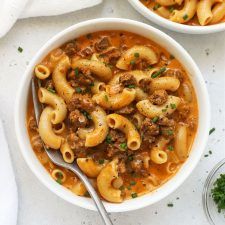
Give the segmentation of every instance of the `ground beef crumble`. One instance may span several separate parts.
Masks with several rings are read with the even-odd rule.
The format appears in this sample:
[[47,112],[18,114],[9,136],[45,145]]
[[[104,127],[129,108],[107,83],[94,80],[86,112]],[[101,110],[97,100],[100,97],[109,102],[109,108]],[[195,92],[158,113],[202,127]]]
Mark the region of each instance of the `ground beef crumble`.
[[137,84],[136,80],[132,74],[128,73],[125,73],[119,77],[119,80],[120,84],[124,86],[125,87],[129,87],[127,86],[132,85],[136,86]]
[[74,56],[80,49],[80,48],[76,41],[75,40],[66,44],[64,50],[66,54],[70,57]]
[[151,80],[147,78],[143,79],[139,82],[139,87],[143,90],[148,93],[150,92],[150,86]]
[[84,68],[79,69],[78,71],[72,70],[71,71],[68,75],[68,79],[71,81],[72,80],[76,83],[78,84],[73,86],[77,86],[81,85],[88,86],[89,86],[93,84],[94,80],[94,79],[90,70],[91,69]]
[[175,137],[175,121],[172,119],[170,119],[166,117],[163,117],[161,118],[157,121],[157,124],[161,125],[160,126],[160,132],[166,139],[171,140]]
[[164,90],[157,90],[153,92],[154,93],[150,95],[149,98],[148,98],[151,103],[155,105],[161,105],[165,103],[166,103],[167,99],[168,99],[168,95],[166,91]]
[[69,118],[70,124],[73,130],[76,131],[78,128],[85,127],[89,124],[89,121],[85,115],[78,110],[74,110],[69,113]]
[[114,157],[118,153],[125,150],[125,149],[121,147],[121,144],[126,143],[126,139],[125,135],[121,131],[117,130],[110,129],[110,130],[107,137],[108,137],[108,141],[109,145],[107,147],[106,152],[108,157],[110,158]]
[[94,53],[93,49],[91,47],[87,47],[83,49],[78,52],[77,55],[81,56],[82,58],[89,57]]
[[83,152],[85,153],[86,156],[86,153],[84,152],[86,148],[85,149],[84,143],[85,145],[85,140],[81,139],[75,132],[71,132],[67,137],[67,141],[72,150],[74,150],[74,153],[78,155]]
[[89,95],[85,94],[85,95],[78,94],[74,94],[70,101],[69,100],[67,107],[68,105],[68,109],[70,112],[76,110],[76,109],[85,110],[89,112],[89,111],[93,111],[95,108],[95,104]]
[[120,50],[115,47],[110,47],[108,48],[101,52],[102,53],[98,56],[103,59],[105,63],[112,65],[116,65],[118,59],[121,55],[121,54]]
[[111,45],[110,42],[109,38],[107,37],[102,37],[99,41],[95,43],[95,48],[97,52],[100,52],[106,49]]
[[140,130],[141,136],[143,140],[143,141],[151,143],[155,141],[155,137],[158,135],[159,135],[160,130],[159,129],[159,124],[158,126],[155,122],[154,124],[151,119],[147,118],[146,117],[142,123]]
[[35,131],[39,130],[38,129],[36,121],[34,117],[32,117],[34,116],[30,117],[28,123],[28,127],[31,129],[29,130]]
[[149,157],[147,152],[140,152],[142,153],[138,153],[133,156],[133,159],[130,164],[132,169],[135,173],[140,173],[141,175],[145,177],[148,176],[148,171],[144,162],[147,156],[148,157]]

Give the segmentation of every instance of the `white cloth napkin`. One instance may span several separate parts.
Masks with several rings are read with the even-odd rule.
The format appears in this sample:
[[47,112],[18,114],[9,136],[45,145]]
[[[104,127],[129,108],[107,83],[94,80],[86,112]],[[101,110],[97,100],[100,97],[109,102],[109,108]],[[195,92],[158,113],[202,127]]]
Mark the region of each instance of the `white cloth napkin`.
[[75,11],[84,8],[90,7],[101,3],[103,0],[0,0],[1,5],[0,10],[0,38],[4,36],[11,28],[17,20],[19,18],[24,18],[42,16],[50,16],[63,14]]
[[16,225],[17,221],[18,196],[16,183],[11,161],[10,158],[9,151],[2,124],[1,119],[0,121],[0,180],[0,225]]

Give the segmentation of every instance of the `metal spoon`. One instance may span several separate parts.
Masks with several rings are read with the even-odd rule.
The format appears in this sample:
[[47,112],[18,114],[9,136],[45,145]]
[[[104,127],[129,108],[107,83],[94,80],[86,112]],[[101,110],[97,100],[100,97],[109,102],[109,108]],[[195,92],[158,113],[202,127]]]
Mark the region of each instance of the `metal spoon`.
[[[45,144],[43,142],[43,145],[44,149],[49,157],[53,163],[57,165],[70,170],[75,173],[84,184],[91,197],[92,198],[105,225],[113,225],[113,224],[103,204],[95,190],[91,184],[87,177],[79,168],[76,162],[72,164],[67,163],[63,160],[61,155],[59,151],[53,151],[50,149],[46,148]],[[35,78],[32,78],[32,96],[33,100],[35,117],[37,124],[38,124],[41,112],[41,108],[43,108],[43,105],[39,103],[37,94],[37,90],[40,86],[40,82],[35,82]]]

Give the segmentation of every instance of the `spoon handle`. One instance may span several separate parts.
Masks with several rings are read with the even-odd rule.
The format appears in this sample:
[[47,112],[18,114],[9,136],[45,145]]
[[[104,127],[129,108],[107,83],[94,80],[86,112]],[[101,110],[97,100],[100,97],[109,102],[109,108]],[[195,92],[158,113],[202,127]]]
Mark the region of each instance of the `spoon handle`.
[[73,168],[73,166],[71,166],[70,169],[71,170],[77,175],[84,184],[86,188],[94,202],[103,221],[105,225],[113,225],[113,224],[102,202],[95,190],[88,179],[84,174],[80,173],[79,173],[77,168]]

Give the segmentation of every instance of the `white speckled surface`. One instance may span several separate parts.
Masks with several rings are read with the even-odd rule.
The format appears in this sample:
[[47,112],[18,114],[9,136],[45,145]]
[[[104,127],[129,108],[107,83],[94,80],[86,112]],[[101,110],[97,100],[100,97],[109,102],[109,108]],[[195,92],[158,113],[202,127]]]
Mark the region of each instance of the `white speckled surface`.
[[[98,225],[102,224],[100,219],[97,213],[89,211],[73,206],[57,197],[41,184],[26,165],[18,148],[14,131],[13,116],[14,102],[18,85],[28,62],[29,62],[38,49],[50,38],[58,32],[67,27],[75,23],[89,19],[100,17],[123,17],[150,23],[146,20],[133,9],[126,0],[105,0],[103,4],[93,8],[57,17],[27,19],[17,22],[13,29],[2,39],[0,39],[0,60],[1,64],[0,71],[0,113],[5,125],[15,171],[19,192],[19,206],[18,225]],[[205,78],[210,96],[212,110],[212,119],[211,126],[216,128],[216,131],[210,136],[207,148],[205,150],[206,155],[211,149],[213,154],[208,157],[203,157],[193,173],[180,188],[167,198],[156,204],[143,209],[132,212],[113,214],[112,217],[116,225],[175,225],[179,224],[186,225],[206,225],[208,224],[203,211],[202,204],[202,190],[205,179],[211,168],[219,161],[225,157],[225,153],[224,149],[225,143],[224,137],[225,133],[225,99],[225,32],[202,36],[180,34],[163,29],[168,34],[174,38],[186,48],[199,66]],[[24,50],[21,54],[16,50],[20,45]],[[166,207],[171,201],[175,207]]]

